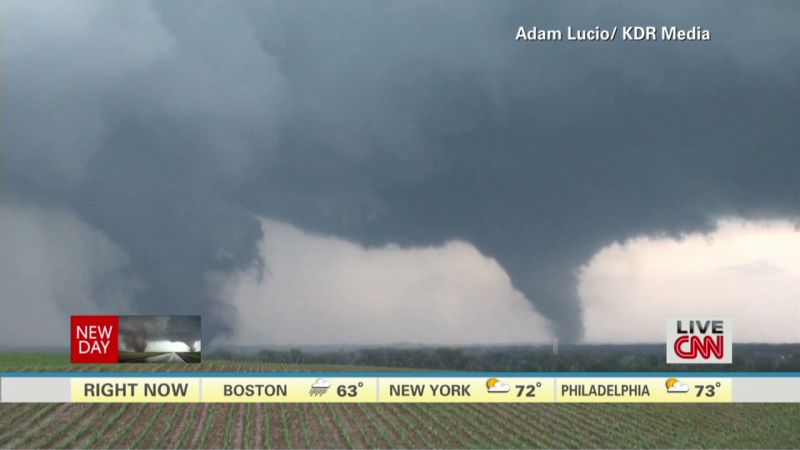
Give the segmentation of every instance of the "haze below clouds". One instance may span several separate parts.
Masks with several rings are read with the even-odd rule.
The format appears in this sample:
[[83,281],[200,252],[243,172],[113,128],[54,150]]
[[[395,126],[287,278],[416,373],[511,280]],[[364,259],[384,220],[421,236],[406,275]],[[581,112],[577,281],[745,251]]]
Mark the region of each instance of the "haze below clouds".
[[394,246],[367,249],[341,239],[305,233],[289,225],[273,221],[264,221],[264,237],[259,246],[268,267],[263,276],[256,270],[243,271],[226,280],[224,298],[229,298],[238,313],[233,342],[240,345],[267,343],[278,345],[362,344],[379,345],[401,344],[482,345],[552,342],[553,336],[547,321],[522,294],[514,290],[507,275],[497,262],[480,254],[474,246],[464,242],[452,241],[435,247],[401,248]]
[[579,291],[585,313],[587,342],[631,343],[663,341],[665,318],[671,316],[727,316],[733,318],[733,342],[800,342],[800,231],[790,222],[745,222],[737,220],[725,220],[720,223],[718,229],[709,234],[693,233],[678,240],[662,237],[638,237],[603,248],[583,269]]
[[[623,339],[613,333],[617,312],[651,313],[639,303],[644,296],[662,303],[714,305],[769,302],[779,331],[792,310],[792,271],[769,278],[772,271],[797,266],[772,260],[768,239],[728,262],[728,245],[672,246],[682,236],[711,236],[722,219],[785,224],[800,218],[800,127],[800,58],[800,5],[793,2],[672,2],[668,3],[420,1],[357,2],[5,1],[3,5],[2,178],[0,299],[5,317],[30,317],[38,310],[54,328],[35,325],[9,342],[61,334],[70,313],[203,314],[204,339],[235,340],[243,312],[260,317],[268,310],[298,327],[325,322],[305,311],[312,306],[353,326],[346,339],[382,340],[351,320],[368,310],[378,325],[390,326],[390,313],[403,315],[420,338],[450,342],[479,339]],[[556,28],[625,25],[630,24],[701,26],[712,31],[710,43],[522,43],[513,41],[519,25]],[[687,274],[669,269],[649,254],[677,249],[709,263],[689,271],[712,283],[691,295],[663,288],[658,272],[688,284]],[[638,278],[618,273],[632,289],[615,292],[606,269],[623,263],[643,272]],[[767,301],[720,289],[724,280],[757,292],[776,292]],[[275,233],[294,243],[269,242],[262,220],[277,222]],[[478,311],[498,309],[502,321],[477,323]],[[730,268],[724,276],[709,269],[718,262]],[[308,328],[319,339],[334,333]],[[369,269],[371,282],[352,273]],[[763,231],[783,240],[784,231]],[[324,297],[318,284],[335,293]]]

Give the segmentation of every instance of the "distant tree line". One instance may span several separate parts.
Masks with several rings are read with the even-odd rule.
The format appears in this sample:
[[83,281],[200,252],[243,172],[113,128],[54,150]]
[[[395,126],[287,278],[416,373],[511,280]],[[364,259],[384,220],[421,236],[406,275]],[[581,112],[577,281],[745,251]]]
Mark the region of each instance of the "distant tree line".
[[350,350],[326,351],[312,351],[295,348],[286,350],[266,349],[255,352],[238,352],[226,350],[217,350],[208,356],[214,359],[258,360],[263,362],[305,364],[330,364],[440,370],[530,372],[639,372],[696,371],[781,372],[800,372],[800,345],[739,344],[734,347],[733,363],[724,365],[666,365],[664,346],[642,345],[613,346],[609,345],[577,346],[563,346],[559,354],[553,354],[549,348],[534,347],[468,348],[365,348]]

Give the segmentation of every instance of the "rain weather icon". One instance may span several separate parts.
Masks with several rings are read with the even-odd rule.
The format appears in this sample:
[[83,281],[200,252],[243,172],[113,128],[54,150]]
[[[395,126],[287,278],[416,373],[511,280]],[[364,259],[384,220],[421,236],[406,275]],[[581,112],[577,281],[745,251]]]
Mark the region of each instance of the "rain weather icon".
[[677,378],[671,377],[666,380],[665,386],[668,393],[685,393],[690,390],[690,386],[678,380]]
[[496,378],[489,378],[486,382],[487,391],[490,393],[506,393],[510,391],[510,385],[507,384],[501,381]]
[[331,382],[325,379],[317,379],[311,386],[309,393],[310,396],[314,397],[319,396],[323,396],[331,386]]

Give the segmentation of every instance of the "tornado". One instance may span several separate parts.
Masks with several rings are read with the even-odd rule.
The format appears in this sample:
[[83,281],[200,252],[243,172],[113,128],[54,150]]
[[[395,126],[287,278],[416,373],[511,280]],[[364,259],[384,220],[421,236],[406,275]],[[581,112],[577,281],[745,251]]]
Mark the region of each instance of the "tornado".
[[[734,8],[708,1],[689,10],[668,4],[606,4],[588,14],[583,3],[561,2],[543,5],[515,1],[498,5],[472,0],[421,2],[307,4],[300,2],[125,2],[109,7],[105,1],[59,2],[4,2],[3,195],[7,201],[68,210],[125,254],[124,289],[110,289],[106,278],[91,281],[101,307],[116,308],[116,297],[130,298],[132,313],[158,315],[203,315],[205,339],[225,336],[236,325],[220,281],[239,270],[270,267],[259,255],[260,216],[282,220],[306,230],[347,239],[365,246],[431,246],[458,239],[470,242],[504,268],[514,286],[549,320],[552,331],[563,342],[580,342],[584,323],[577,288],[582,267],[602,247],[640,235],[670,235],[710,230],[718,218],[732,216],[750,219],[796,218],[800,213],[797,176],[800,109],[796,42],[800,42],[797,3],[737,3]],[[586,28],[618,22],[688,25],[699,23],[713,35],[710,41],[679,43],[543,43],[514,41],[515,31],[533,18],[546,29]],[[132,328],[125,344],[138,352],[159,335],[150,328]],[[192,348],[199,337],[189,333],[171,336]],[[770,17],[768,23],[752,23],[753,16]]]

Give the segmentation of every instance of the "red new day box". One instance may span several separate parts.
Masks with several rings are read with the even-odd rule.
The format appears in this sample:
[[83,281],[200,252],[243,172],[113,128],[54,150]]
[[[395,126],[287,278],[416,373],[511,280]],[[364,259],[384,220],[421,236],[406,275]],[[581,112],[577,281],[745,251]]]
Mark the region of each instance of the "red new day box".
[[119,316],[71,316],[71,363],[118,363],[119,355]]

